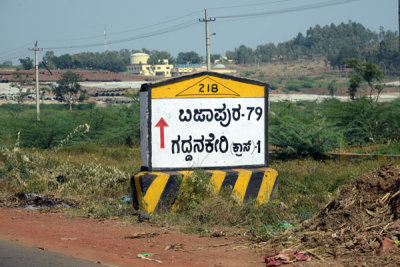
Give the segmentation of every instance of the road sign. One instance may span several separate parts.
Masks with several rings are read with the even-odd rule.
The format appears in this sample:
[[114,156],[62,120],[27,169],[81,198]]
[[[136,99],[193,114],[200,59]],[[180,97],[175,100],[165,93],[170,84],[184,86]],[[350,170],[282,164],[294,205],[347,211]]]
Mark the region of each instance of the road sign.
[[203,72],[192,75],[175,78],[163,82],[142,85],[140,93],[142,170],[162,170],[205,168],[263,167],[267,166],[268,149],[267,145],[268,95],[267,84],[251,80],[210,72]]

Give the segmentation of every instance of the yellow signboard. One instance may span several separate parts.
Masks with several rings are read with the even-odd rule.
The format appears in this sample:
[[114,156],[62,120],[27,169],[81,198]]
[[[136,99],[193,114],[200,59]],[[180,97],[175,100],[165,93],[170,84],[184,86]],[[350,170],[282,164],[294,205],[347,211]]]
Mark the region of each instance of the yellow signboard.
[[205,74],[206,75],[181,80],[171,83],[152,87],[151,94],[151,99],[186,98],[226,98],[249,97],[265,97],[265,86],[263,85],[253,84],[236,80],[209,75]]
[[[262,82],[211,72],[204,72],[186,76],[181,76],[156,83],[143,84],[140,91],[141,129],[141,143],[142,169],[154,171],[161,170],[179,170],[191,168],[222,168],[263,167],[267,166],[268,101],[268,85]],[[240,176],[238,186],[233,189],[240,193],[248,181]]]

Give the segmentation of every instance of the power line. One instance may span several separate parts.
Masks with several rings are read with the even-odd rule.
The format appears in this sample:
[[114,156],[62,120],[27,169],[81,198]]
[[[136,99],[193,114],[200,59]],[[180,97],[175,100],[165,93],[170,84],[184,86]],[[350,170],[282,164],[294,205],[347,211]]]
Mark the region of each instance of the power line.
[[[111,33],[107,32],[107,36],[111,36],[123,34],[142,30],[150,28],[161,25],[164,25],[170,22],[176,21],[181,19],[195,14],[203,10],[198,10],[196,11],[195,11],[179,17],[163,21],[145,26],[141,27],[134,28],[129,30],[122,31]],[[80,40],[78,41],[92,39],[104,37],[104,35],[95,35],[79,38],[62,39],[54,40],[40,40],[43,42],[60,42],[71,41],[75,41]]]
[[216,16],[216,18],[221,19],[234,18],[255,17],[260,16],[264,16],[280,14],[294,12],[308,10],[338,5],[345,4],[357,1],[361,1],[359,0],[342,0],[338,1],[333,0],[320,3],[311,4],[300,6],[294,7],[275,10],[262,12],[250,13],[231,15],[220,16]]
[[4,55],[8,54],[10,52],[14,52],[12,51],[18,50],[22,48],[25,48],[33,42],[31,41],[19,47],[4,51],[3,54]]
[[285,2],[292,1],[294,0],[277,0],[275,1],[263,2],[251,4],[236,5],[228,6],[215,7],[206,9],[211,10],[226,9],[237,8],[246,7],[250,7],[259,6],[268,5]]
[[[191,22],[187,22],[168,27],[155,31],[135,36],[117,40],[111,41],[108,42],[108,46],[110,44],[114,44],[126,42],[141,39],[163,34],[180,30],[190,27],[196,24],[197,24],[196,20]],[[82,48],[87,48],[92,47],[103,46],[105,42],[88,44],[76,45],[67,46],[53,47],[48,47],[42,49],[49,50],[69,49]]]
[[20,58],[26,57],[31,54],[29,53],[24,50],[26,52],[22,52],[22,49],[21,52],[19,52],[15,54],[15,53],[12,55],[0,57],[0,61],[11,61],[15,59]]
[[[239,14],[233,15],[217,16],[214,18],[223,19],[223,22],[234,20],[241,20],[255,17],[273,15],[307,10],[339,5],[354,2],[360,0],[340,0],[338,1],[330,0],[328,1],[300,6],[269,11]],[[108,44],[116,44],[150,37],[164,34],[188,28],[198,23],[194,21],[189,21],[175,25],[174,25],[150,32],[108,42]],[[115,35],[153,27],[175,21],[190,16],[199,12],[200,11],[195,11],[188,14],[173,19],[130,30],[107,34],[110,35]],[[291,1],[292,0],[278,0],[259,3],[238,5],[209,8],[214,10],[221,9],[236,8],[257,6],[274,4]],[[104,45],[104,42],[98,42],[98,43],[53,47],[42,48],[48,50],[70,49],[95,47]],[[97,36],[92,36],[81,38],[58,40],[53,40],[54,42],[59,41],[78,40],[82,40],[96,38],[103,35],[95,35]],[[12,58],[7,57],[8,60],[20,57],[20,53],[19,56],[11,57]],[[17,50],[18,48],[7,51],[8,52]],[[6,54],[3,54],[3,57],[0,57],[4,59]],[[27,46],[25,45],[21,47]]]

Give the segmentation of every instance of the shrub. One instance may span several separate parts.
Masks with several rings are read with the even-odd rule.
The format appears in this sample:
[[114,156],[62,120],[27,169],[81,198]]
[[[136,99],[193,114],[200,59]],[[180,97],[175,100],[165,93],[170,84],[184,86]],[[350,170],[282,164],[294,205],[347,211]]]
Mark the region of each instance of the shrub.
[[6,144],[10,144],[14,143],[18,132],[21,132],[21,146],[26,147],[34,147],[47,149],[55,146],[64,138],[66,134],[72,131],[79,125],[86,124],[90,125],[91,130],[88,135],[76,135],[67,145],[86,143],[117,144],[126,144],[130,146],[139,143],[140,135],[140,125],[139,103],[132,103],[130,107],[123,105],[110,105],[104,108],[97,108],[92,104],[86,104],[80,105],[74,110],[69,112],[59,105],[43,105],[41,116],[41,121],[37,122],[35,118],[35,106],[23,105],[19,110],[18,105],[4,105],[0,106],[0,137],[2,142]]
[[333,99],[327,100],[320,105],[319,110],[326,116],[329,121],[342,130],[346,142],[351,145],[358,144],[364,145],[364,144],[372,142],[381,142],[381,143],[400,140],[400,120],[398,119],[400,116],[400,100],[396,100],[391,102],[381,103],[377,103],[372,106],[366,98],[362,98],[351,102],[343,102]]
[[290,116],[286,116],[282,118],[275,118],[274,124],[269,127],[269,143],[285,149],[283,153],[285,156],[293,158],[300,157],[306,157],[310,156],[317,159],[326,156],[328,151],[330,151],[338,147],[341,142],[341,134],[333,127],[326,123],[325,117],[315,117],[315,120],[310,123],[304,122]]

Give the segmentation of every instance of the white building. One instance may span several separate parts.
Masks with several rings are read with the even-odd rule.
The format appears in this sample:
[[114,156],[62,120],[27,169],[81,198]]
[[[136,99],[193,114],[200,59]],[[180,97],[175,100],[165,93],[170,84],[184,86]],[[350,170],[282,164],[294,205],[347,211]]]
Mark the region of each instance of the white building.
[[162,64],[151,65],[147,63],[150,57],[148,54],[142,53],[135,53],[131,55],[130,63],[131,64],[127,66],[127,73],[130,74],[140,75],[147,76],[158,76],[171,77],[171,72],[173,68],[173,65],[168,63],[168,59],[164,59]]

